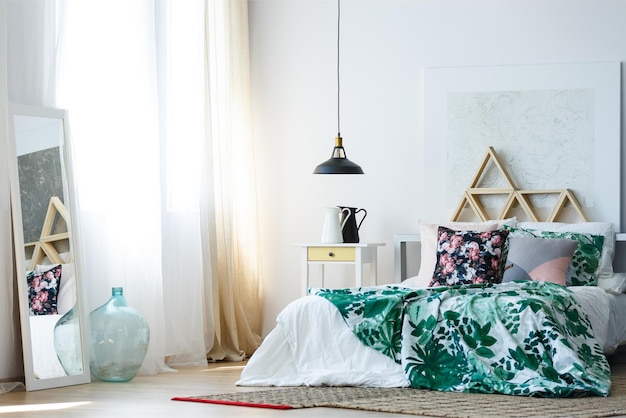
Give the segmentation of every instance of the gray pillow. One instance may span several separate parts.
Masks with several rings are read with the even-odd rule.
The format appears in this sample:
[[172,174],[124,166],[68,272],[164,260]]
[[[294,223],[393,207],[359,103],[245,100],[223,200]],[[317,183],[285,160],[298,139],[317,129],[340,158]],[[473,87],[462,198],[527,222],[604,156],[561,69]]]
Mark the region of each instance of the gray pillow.
[[530,237],[509,237],[508,241],[509,245],[508,254],[503,278],[503,282],[508,282],[516,280],[524,280],[545,281],[565,285],[567,270],[573,255],[578,245],[578,241],[569,239],[534,238]]

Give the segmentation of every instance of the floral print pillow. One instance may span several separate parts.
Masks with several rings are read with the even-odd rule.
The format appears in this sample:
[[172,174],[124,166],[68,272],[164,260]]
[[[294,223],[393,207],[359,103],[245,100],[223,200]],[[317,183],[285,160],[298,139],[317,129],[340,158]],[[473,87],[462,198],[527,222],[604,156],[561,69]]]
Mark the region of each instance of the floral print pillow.
[[57,298],[60,285],[62,269],[62,265],[58,265],[46,271],[41,273],[34,271],[27,272],[27,279],[29,303],[29,314],[32,316],[57,314]]
[[443,227],[438,227],[437,262],[429,287],[438,286],[448,286],[459,285],[501,283],[506,259],[506,244],[509,230],[498,230],[482,232],[470,231],[456,231]]
[[510,237],[532,237],[556,239],[569,239],[576,240],[578,244],[567,271],[566,278],[566,286],[596,286],[598,282],[600,264],[604,241],[604,236],[585,233],[567,232],[556,232],[540,230],[509,227],[505,225],[505,229],[510,230]]

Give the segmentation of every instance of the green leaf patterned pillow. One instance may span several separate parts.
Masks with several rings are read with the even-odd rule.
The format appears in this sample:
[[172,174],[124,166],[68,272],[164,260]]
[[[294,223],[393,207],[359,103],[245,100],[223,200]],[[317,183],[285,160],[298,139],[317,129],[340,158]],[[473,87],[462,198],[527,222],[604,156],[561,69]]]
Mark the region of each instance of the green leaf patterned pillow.
[[503,226],[510,231],[510,237],[531,237],[561,239],[570,239],[578,241],[578,246],[575,251],[568,269],[566,277],[566,285],[571,286],[596,286],[598,282],[598,270],[601,258],[604,240],[604,236],[584,233],[568,232],[556,232]]

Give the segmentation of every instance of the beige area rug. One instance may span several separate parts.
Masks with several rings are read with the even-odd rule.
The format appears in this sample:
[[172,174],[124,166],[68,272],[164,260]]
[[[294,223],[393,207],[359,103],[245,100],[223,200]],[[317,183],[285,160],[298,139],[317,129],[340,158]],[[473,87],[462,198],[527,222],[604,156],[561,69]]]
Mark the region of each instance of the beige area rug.
[[626,364],[613,365],[611,396],[604,398],[595,396],[580,398],[532,398],[502,395],[454,393],[403,388],[309,387],[300,387],[278,388],[213,395],[172,398],[174,400],[281,409],[290,409],[320,407],[342,408],[435,417],[595,417],[626,416]]

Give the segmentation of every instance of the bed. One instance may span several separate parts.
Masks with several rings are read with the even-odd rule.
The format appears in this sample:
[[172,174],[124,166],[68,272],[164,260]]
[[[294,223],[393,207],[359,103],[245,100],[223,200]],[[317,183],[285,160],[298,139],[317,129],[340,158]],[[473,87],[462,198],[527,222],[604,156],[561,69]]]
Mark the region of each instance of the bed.
[[554,397],[595,395],[608,396],[610,392],[610,370],[606,356],[615,352],[626,340],[626,311],[626,274],[614,272],[615,232],[612,224],[605,222],[564,223],[552,222],[518,222],[516,218],[479,222],[420,223],[420,267],[417,275],[392,285],[346,289],[309,289],[309,295],[292,302],[277,316],[277,324],[250,359],[237,384],[243,386],[343,385],[381,387],[410,387],[440,390]]

